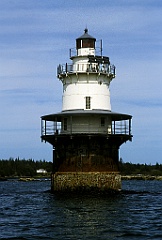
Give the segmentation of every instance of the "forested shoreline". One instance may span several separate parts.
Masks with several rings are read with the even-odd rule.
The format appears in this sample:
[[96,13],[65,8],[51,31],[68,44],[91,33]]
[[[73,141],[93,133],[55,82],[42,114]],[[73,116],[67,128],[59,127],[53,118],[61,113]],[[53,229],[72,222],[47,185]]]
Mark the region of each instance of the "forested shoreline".
[[128,162],[123,162],[122,158],[121,160],[120,158],[119,164],[119,168],[122,175],[143,175],[148,176],[146,175],[153,176],[162,176],[162,164],[157,163],[153,165],[149,164],[143,164],[137,163],[139,164],[135,164]]
[[[16,158],[16,159],[11,158],[7,160],[5,159],[0,159],[0,177],[19,177],[26,176],[33,177],[38,176],[37,169],[42,169],[46,170],[47,173],[43,175],[49,176],[52,171],[52,162],[50,162],[43,160],[23,159]],[[135,164],[128,162],[124,163],[122,159],[120,159],[119,164],[120,171],[122,175],[133,175],[137,176],[141,175],[148,176],[162,176],[162,164],[156,163],[155,165],[139,164]]]
[[37,175],[38,175],[36,171],[40,169],[43,169],[47,171],[46,175],[49,175],[52,171],[52,162],[48,162],[44,160],[36,160],[36,161],[32,159],[21,159],[17,158],[15,159],[11,158],[8,160],[0,159],[0,177],[19,177],[26,176],[33,177]]

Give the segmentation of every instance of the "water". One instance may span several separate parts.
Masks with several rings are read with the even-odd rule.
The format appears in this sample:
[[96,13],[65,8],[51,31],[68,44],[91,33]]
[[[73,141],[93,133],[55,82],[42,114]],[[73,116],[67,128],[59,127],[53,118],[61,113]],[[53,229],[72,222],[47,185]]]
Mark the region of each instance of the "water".
[[71,240],[76,239],[85,239],[92,240],[99,239],[108,240],[115,239],[119,240],[154,239],[162,240],[162,181],[133,181],[123,181],[123,190],[119,195],[115,196],[84,194],[58,195],[50,193],[50,181],[40,181],[28,182],[12,181],[0,182],[0,239],[38,240],[55,239],[67,239]]

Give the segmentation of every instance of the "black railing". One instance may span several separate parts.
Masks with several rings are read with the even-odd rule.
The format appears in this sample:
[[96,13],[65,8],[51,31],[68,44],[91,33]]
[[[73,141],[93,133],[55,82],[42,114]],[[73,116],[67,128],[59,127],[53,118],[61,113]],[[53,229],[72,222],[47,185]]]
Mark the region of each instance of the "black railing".
[[78,125],[78,127],[77,129],[75,128],[74,130],[73,126],[72,121],[67,128],[67,130],[63,130],[63,128],[61,122],[53,121],[55,122],[50,121],[42,120],[41,125],[41,136],[55,135],[66,134],[93,134],[120,135],[127,135],[131,136],[131,119],[127,119],[129,120],[113,121],[112,121],[111,125],[107,126],[107,129],[102,130],[99,128],[94,129],[94,126],[90,124],[89,125],[87,129],[87,124],[85,129],[83,124],[80,129]]
[[69,74],[72,73],[81,73],[85,72],[92,73],[103,73],[108,75],[114,78],[116,73],[115,72],[115,66],[110,64],[94,63],[85,63],[71,64],[67,64],[67,63],[62,65],[60,64],[57,68],[57,76],[60,77],[63,75]]

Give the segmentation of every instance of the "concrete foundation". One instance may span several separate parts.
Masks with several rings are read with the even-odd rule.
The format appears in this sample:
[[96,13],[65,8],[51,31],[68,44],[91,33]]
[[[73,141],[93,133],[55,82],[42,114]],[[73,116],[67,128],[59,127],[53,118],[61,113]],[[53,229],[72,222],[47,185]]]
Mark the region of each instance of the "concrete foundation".
[[109,173],[105,172],[58,172],[51,174],[51,191],[54,192],[64,192],[68,191],[72,192],[73,191],[90,191],[107,192],[105,191],[112,192],[119,192],[121,189],[121,175],[117,172],[113,172]]

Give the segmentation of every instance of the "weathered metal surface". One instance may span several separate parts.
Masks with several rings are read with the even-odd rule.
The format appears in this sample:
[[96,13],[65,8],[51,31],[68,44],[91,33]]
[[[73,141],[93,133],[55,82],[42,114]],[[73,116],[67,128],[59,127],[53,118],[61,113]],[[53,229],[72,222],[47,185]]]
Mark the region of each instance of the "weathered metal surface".
[[119,191],[121,188],[121,178],[119,173],[118,160],[118,149],[119,151],[118,141],[111,141],[103,137],[95,136],[97,137],[92,138],[86,135],[75,138],[72,138],[64,136],[63,138],[59,138],[55,141],[54,156],[54,166],[51,183],[52,183],[52,191],[68,191],[83,190],[112,191]]
[[105,157],[101,156],[97,156],[91,155],[93,156],[87,156],[81,155],[79,156],[71,157],[67,158],[63,161],[60,161],[59,167],[58,167],[57,171],[62,172],[103,172],[107,171],[109,172],[118,171],[118,164],[115,162],[114,162],[112,158]]
[[118,171],[118,152],[119,146],[117,145],[118,141],[114,142],[102,137],[97,136],[93,138],[89,138],[89,136],[79,136],[71,139],[70,137],[58,138],[54,145],[55,147],[54,156],[54,160],[53,158],[55,172],[105,172]]

